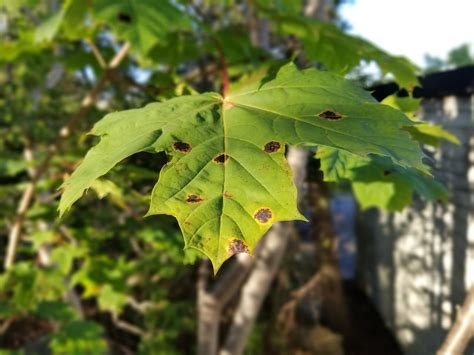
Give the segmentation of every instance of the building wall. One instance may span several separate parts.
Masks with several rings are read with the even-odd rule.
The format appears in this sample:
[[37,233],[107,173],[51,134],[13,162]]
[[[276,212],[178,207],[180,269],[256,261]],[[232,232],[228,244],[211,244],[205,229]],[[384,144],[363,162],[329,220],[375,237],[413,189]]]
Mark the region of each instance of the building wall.
[[[439,99],[430,99],[423,102],[420,116],[423,120],[440,124],[449,131],[457,135],[463,144],[458,146],[444,142],[436,153],[430,152],[435,160],[435,175],[446,184],[450,193],[450,203],[426,203],[415,197],[414,205],[400,213],[385,213],[372,210],[365,212],[361,219],[363,225],[359,237],[360,273],[368,291],[383,315],[388,325],[392,328],[408,355],[435,354],[452,322],[456,307],[463,302],[466,291],[474,281],[474,96],[457,97],[452,96]],[[466,354],[474,354],[474,342],[472,342]]]

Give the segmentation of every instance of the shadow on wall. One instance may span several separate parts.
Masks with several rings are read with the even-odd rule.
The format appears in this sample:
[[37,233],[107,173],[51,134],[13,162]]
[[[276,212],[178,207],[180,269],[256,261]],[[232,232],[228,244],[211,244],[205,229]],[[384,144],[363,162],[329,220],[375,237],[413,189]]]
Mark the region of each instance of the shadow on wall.
[[[458,136],[463,145],[444,144],[432,155],[435,161],[434,172],[437,178],[445,183],[450,193],[450,203],[426,203],[416,198],[413,206],[400,213],[386,213],[372,210],[365,212],[362,221],[372,221],[370,225],[362,225],[359,235],[360,271],[363,282],[388,324],[396,334],[407,355],[434,354],[441,344],[455,316],[456,306],[462,304],[467,290],[474,281],[474,118],[473,114],[474,96],[449,96],[424,100],[420,117],[426,121],[441,124],[444,128]],[[472,340],[466,354],[474,354],[474,344]]]

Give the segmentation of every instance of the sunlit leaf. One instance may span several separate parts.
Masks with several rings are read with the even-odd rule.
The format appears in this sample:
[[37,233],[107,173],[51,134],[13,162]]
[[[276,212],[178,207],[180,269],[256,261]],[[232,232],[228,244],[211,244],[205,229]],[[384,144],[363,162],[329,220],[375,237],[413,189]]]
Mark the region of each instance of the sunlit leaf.
[[322,147],[318,149],[316,157],[321,160],[321,169],[324,175],[324,180],[330,182],[338,182],[342,180],[347,180],[351,182],[353,191],[361,208],[378,207],[391,211],[398,211],[412,203],[412,196],[415,191],[427,201],[447,200],[447,190],[442,184],[434,180],[429,176],[415,169],[398,165],[386,157],[376,156],[365,158],[357,156],[345,151],[328,147]]
[[25,170],[26,170],[28,164],[23,160],[17,160],[0,158],[0,176],[14,176]]
[[161,103],[151,104],[144,108],[109,114],[94,127],[93,133],[102,137],[100,143],[89,151],[83,162],[65,183],[65,188],[60,204],[60,213],[66,211],[98,177],[103,175],[122,159],[139,151],[164,151],[172,158],[161,171],[159,179],[154,189],[148,214],[168,214],[176,217],[183,232],[186,246],[200,250],[210,258],[216,271],[226,259],[238,252],[251,252],[259,238],[277,221],[303,219],[296,206],[296,192],[284,154],[286,144],[324,145],[341,148],[363,157],[369,154],[385,156],[398,165],[426,171],[419,146],[400,127],[413,124],[401,112],[375,102],[368,93],[335,75],[313,69],[299,71],[291,64],[282,68],[274,78],[269,77],[234,91],[224,98],[215,93],[180,97]]
[[59,29],[62,21],[63,21],[66,10],[64,6],[60,11],[53,15],[41,24],[37,29],[35,33],[35,41],[38,42],[49,41],[53,39]]
[[413,121],[418,124],[402,128],[411,134],[413,139],[423,144],[430,145],[436,147],[440,145],[442,140],[456,144],[461,144],[458,138],[453,134],[445,130],[441,126],[420,121],[416,116],[416,114],[420,107],[421,100],[410,97],[398,97],[395,95],[391,95],[384,99],[382,103],[401,110]]
[[101,199],[107,196],[111,197],[112,201],[120,207],[124,207],[125,203],[124,199],[123,192],[120,187],[113,182],[109,180],[103,179],[97,179],[91,184],[91,188],[95,191],[100,199]]
[[460,145],[461,143],[457,136],[447,131],[440,126],[435,125],[426,123],[422,123],[417,125],[403,128],[411,134],[412,138],[424,144],[430,145],[436,147],[438,147],[443,140],[450,142],[454,144]]

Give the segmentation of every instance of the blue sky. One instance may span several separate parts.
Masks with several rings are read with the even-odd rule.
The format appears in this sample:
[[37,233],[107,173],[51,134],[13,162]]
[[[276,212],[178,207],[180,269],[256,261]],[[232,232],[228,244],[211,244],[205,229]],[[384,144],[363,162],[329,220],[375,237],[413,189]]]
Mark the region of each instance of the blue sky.
[[393,54],[404,55],[420,66],[425,66],[424,57],[425,53],[440,57],[445,58],[449,50],[464,43],[469,43],[471,47],[471,53],[474,49],[474,0],[356,0],[351,3],[345,4],[341,7],[341,15],[352,27],[349,32],[359,35],[367,39]]

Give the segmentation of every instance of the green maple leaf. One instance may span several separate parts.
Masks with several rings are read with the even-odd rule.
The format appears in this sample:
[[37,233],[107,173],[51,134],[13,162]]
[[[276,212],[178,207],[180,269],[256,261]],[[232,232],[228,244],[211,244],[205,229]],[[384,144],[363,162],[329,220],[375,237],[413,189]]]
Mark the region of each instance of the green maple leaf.
[[303,219],[296,206],[296,190],[292,182],[292,175],[284,155],[285,144],[325,145],[346,150],[363,157],[372,154],[388,157],[400,166],[413,167],[426,171],[426,167],[421,163],[422,154],[417,142],[411,140],[409,134],[399,128],[413,123],[400,112],[390,107],[376,103],[368,93],[336,75],[312,69],[300,71],[290,64],[280,69],[275,77],[240,87],[224,98],[216,93],[180,97],[138,109],[109,114],[94,126],[92,133],[101,137],[101,141],[89,151],[82,163],[64,185],[64,190],[59,207],[61,214],[69,208],[97,178],[103,175],[121,160],[139,151],[165,152],[172,158],[161,171],[153,193],[148,214],[170,214],[177,218],[185,239],[185,247],[198,249],[210,258],[216,271],[226,259],[238,252],[251,252],[259,238],[277,221]]
[[354,194],[361,208],[378,207],[391,211],[399,211],[412,203],[412,198],[415,191],[425,199],[431,201],[447,199],[447,191],[444,186],[425,173],[415,169],[398,165],[386,157],[377,156],[361,157],[342,150],[329,147],[319,147],[316,156],[320,160],[321,168],[324,175],[324,180],[330,182],[337,182],[348,179],[351,183]]
[[173,4],[169,1],[163,0],[158,1],[152,0],[130,0],[126,1],[106,0],[94,0],[93,16],[96,20],[109,26],[119,38],[129,41],[142,55],[146,55],[154,45],[165,39],[167,34],[175,30],[181,30],[189,28],[190,24],[189,18]]

